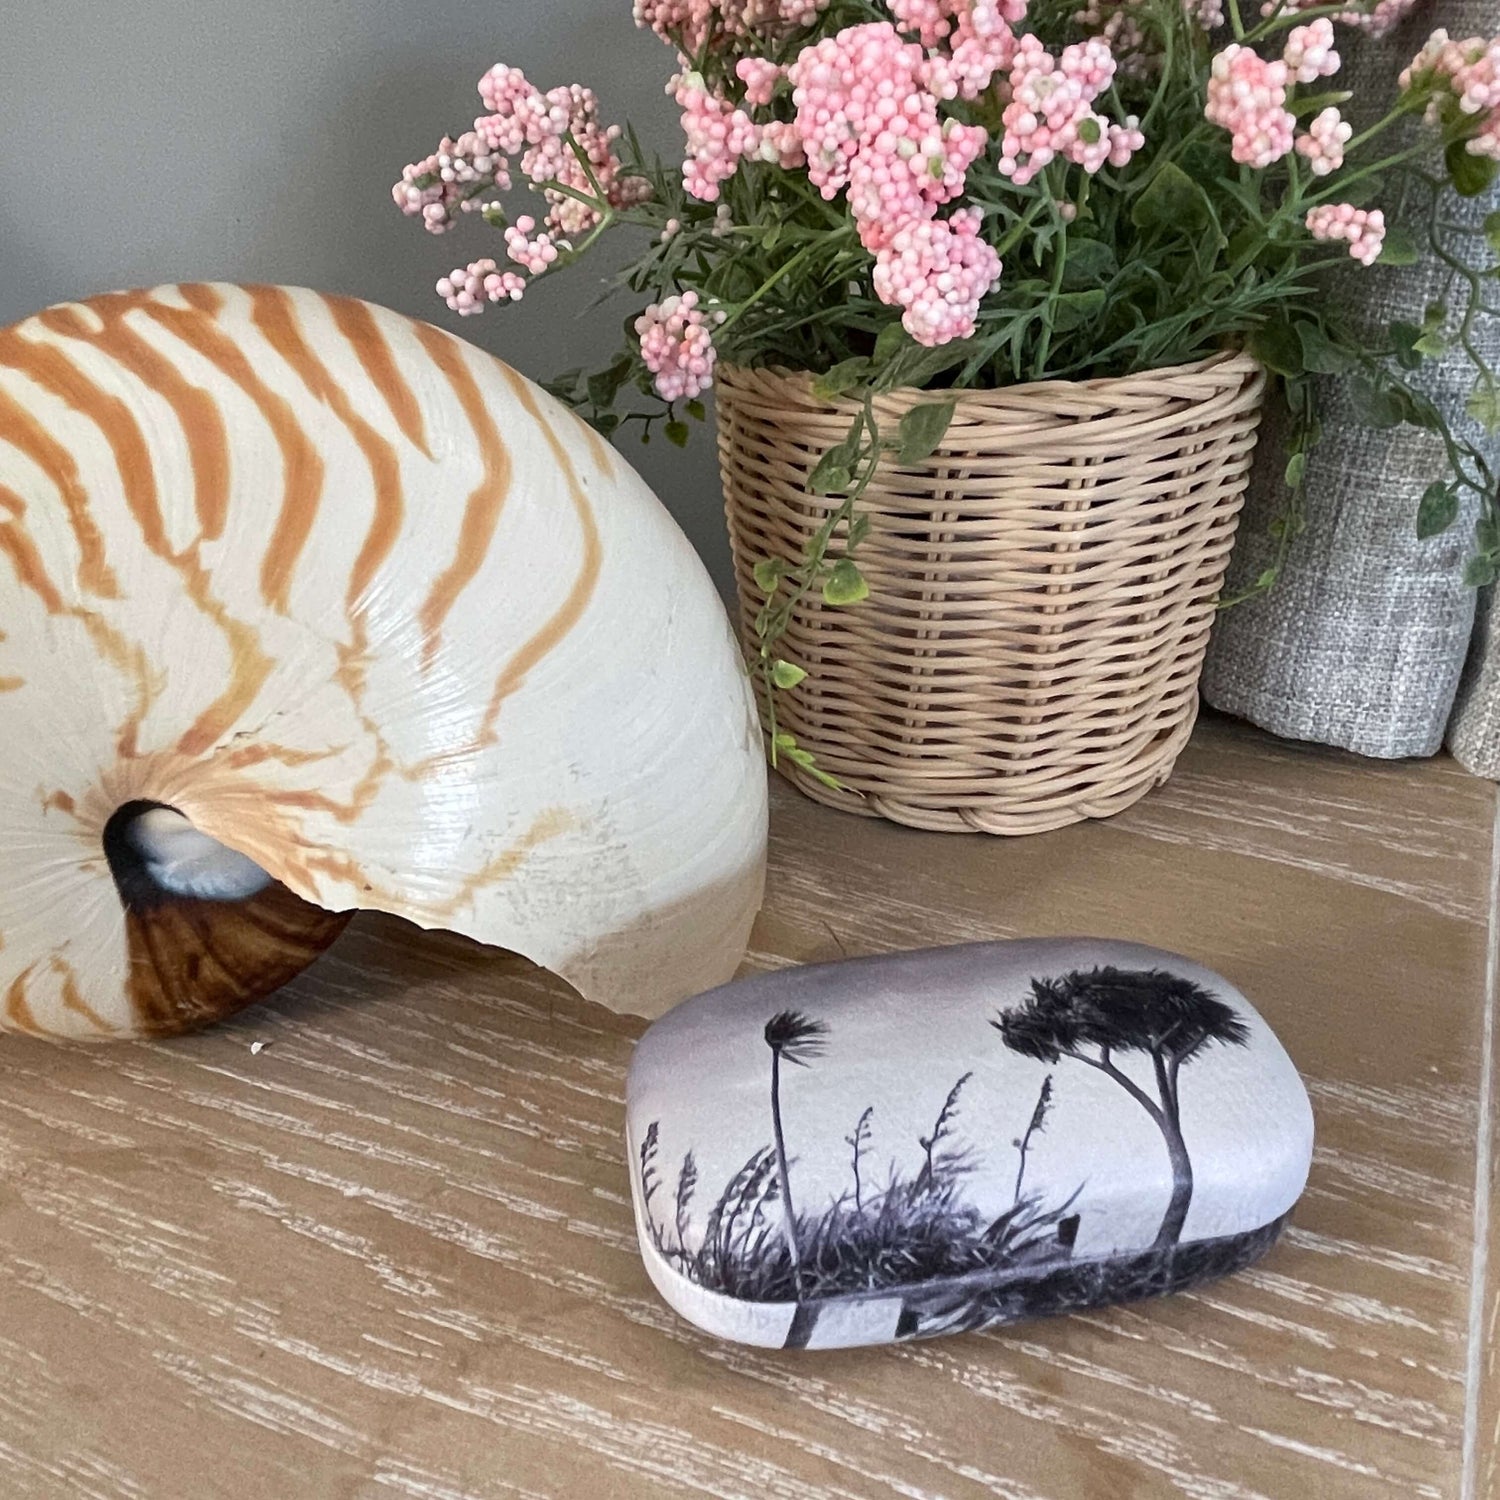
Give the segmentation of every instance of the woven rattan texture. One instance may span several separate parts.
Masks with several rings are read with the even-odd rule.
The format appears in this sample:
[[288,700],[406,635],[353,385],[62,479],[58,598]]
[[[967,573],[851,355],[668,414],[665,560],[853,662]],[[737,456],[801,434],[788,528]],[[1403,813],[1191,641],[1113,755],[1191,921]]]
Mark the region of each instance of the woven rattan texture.
[[[1243,496],[1259,419],[1264,377],[1252,359],[1228,354],[1192,365],[1110,380],[1041,383],[962,394],[942,445],[918,467],[900,466],[889,456],[859,502],[871,525],[857,557],[872,592],[861,604],[831,609],[814,593],[799,604],[779,651],[811,673],[796,689],[777,695],[781,724],[850,790],[830,790],[783,760],[782,769],[807,794],[847,810],[933,830],[1023,834],[1118,812],[1165,779],[1193,724],[1201,663]],[[841,501],[809,492],[806,479],[824,451],[846,433],[853,406],[817,401],[805,374],[729,367],[717,379],[720,456],[745,640],[753,645],[753,619],[763,600],[752,573],[761,558],[800,559],[805,542]],[[910,391],[879,398],[877,412],[886,433],[925,393]]]

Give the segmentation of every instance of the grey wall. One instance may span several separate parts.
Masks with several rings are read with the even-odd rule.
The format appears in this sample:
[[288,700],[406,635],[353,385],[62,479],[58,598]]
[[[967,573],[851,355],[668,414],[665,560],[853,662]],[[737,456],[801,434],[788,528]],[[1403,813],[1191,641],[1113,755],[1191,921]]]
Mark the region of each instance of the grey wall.
[[[526,302],[460,321],[430,290],[452,266],[498,251],[499,235],[478,222],[436,238],[399,214],[388,194],[403,165],[428,153],[446,131],[466,128],[481,108],[474,84],[494,61],[520,65],[540,87],[578,81],[597,89],[606,119],[633,119],[648,145],[673,154],[681,140],[663,86],[675,59],[654,37],[633,27],[630,0],[28,0],[0,0],[0,326],[51,303],[118,287],[201,279],[274,281],[354,294],[459,331],[537,378],[612,353],[628,301],[579,318],[611,265],[601,258],[536,289]],[[728,562],[709,429],[697,428],[688,453],[625,439],[624,450],[671,508],[725,586]]]

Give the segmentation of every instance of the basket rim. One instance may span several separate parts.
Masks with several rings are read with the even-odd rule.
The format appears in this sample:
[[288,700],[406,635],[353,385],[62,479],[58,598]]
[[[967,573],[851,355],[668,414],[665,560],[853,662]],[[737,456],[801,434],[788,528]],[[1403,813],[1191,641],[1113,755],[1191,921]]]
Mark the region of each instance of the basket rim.
[[[1197,360],[1116,376],[1028,381],[998,386],[967,388],[955,391],[944,388],[901,386],[880,392],[876,400],[904,402],[929,397],[954,397],[957,412],[967,408],[981,410],[1003,405],[1012,405],[1063,392],[1126,393],[1133,389],[1176,379],[1194,380],[1212,372],[1235,377],[1237,383],[1245,384],[1266,374],[1264,365],[1243,349],[1226,349]],[[736,387],[754,379],[768,377],[805,395],[810,402],[825,410],[838,410],[858,405],[845,395],[826,401],[812,392],[816,372],[777,365],[749,366],[723,360],[715,373],[715,383]]]

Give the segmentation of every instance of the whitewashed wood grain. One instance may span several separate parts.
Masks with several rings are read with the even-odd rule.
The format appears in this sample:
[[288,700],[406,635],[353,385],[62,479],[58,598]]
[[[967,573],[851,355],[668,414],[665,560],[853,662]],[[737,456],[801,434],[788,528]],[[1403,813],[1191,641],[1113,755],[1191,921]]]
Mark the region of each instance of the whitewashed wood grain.
[[[1468,1387],[1476,1157],[1494,789],[1436,764],[1377,768],[1208,722],[1169,787],[1111,824],[1016,841],[935,837],[833,814],[778,790],[770,897],[751,955],[758,966],[996,935],[1087,931],[1163,944],[1217,966],[1256,1000],[1307,1075],[1320,1130],[1312,1183],[1283,1244],[1250,1273],[1168,1301],[894,1349],[779,1355],[710,1342],[669,1313],[649,1286],[635,1250],[622,1129],[624,1071],[639,1023],[587,1006],[527,964],[389,921],[358,922],[326,959],[274,1002],[211,1034],[171,1043],[66,1051],[18,1037],[0,1042],[0,1497],[489,1497],[1114,1500],[1184,1495],[1216,1500],[1458,1496]],[[1469,1417],[1494,1423],[1492,1384]]]

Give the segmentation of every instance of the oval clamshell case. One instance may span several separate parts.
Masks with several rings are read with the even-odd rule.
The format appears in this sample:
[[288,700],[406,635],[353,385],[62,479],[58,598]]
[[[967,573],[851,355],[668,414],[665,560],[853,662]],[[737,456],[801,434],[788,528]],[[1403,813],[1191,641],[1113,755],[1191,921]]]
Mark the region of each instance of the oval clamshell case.
[[648,1029],[634,1055],[626,1095],[636,1225],[648,1273],[666,1301],[695,1325],[727,1339],[768,1347],[844,1347],[941,1334],[1168,1292],[1245,1267],[1272,1245],[1307,1180],[1314,1126],[1304,1085],[1271,1028],[1225,979],[1181,957],[1138,945],[1076,938],[974,944],[784,970],[728,984],[683,1003]]

